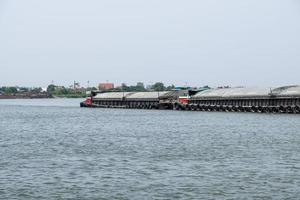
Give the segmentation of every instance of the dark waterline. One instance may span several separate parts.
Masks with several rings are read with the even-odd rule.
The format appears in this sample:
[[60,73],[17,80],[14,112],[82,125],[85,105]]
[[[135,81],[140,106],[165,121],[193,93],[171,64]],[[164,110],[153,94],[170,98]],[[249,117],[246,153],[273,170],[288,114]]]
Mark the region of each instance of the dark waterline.
[[45,99],[41,100],[0,100],[0,199],[191,199],[299,199],[300,192],[300,117],[296,115],[280,115],[247,113],[187,112],[144,110],[102,109],[83,109],[78,107],[80,99]]

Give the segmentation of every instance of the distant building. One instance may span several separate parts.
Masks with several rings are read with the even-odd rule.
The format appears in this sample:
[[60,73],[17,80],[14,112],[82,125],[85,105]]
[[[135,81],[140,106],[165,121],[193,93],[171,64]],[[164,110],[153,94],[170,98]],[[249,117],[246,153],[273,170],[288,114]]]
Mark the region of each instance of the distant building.
[[114,89],[114,84],[112,83],[100,83],[98,87],[99,90],[107,90]]

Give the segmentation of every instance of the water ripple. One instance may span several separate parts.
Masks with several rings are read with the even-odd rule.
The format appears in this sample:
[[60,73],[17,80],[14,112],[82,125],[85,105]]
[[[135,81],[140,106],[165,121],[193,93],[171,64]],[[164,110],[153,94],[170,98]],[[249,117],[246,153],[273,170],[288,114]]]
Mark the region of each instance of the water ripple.
[[300,195],[300,116],[288,115],[275,115],[244,113],[217,113],[103,109],[83,109],[76,107],[79,100],[67,100],[60,106],[56,105],[64,100],[44,100],[40,102],[36,100],[8,104],[0,101],[0,199],[298,199]]

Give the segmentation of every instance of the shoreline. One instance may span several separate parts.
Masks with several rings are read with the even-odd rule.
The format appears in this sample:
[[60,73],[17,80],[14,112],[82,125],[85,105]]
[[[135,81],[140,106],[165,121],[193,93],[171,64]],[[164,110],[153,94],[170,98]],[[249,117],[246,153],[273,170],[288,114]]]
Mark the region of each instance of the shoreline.
[[65,95],[57,96],[46,94],[48,95],[0,95],[0,100],[3,99],[3,100],[6,99],[6,100],[13,99],[53,99],[68,98],[72,99],[73,98],[77,98],[79,99],[86,98],[86,96],[74,95]]
[[50,99],[54,97],[46,96],[41,97],[39,96],[40,97],[32,96],[27,97],[17,96],[6,96],[6,95],[4,96],[0,95],[0,100],[3,99],[3,100],[16,99]]

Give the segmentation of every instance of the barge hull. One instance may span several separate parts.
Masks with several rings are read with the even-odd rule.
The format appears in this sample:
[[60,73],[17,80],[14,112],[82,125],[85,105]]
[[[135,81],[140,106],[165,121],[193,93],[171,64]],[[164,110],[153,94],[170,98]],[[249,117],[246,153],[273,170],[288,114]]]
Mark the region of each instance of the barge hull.
[[111,108],[134,109],[154,109],[169,110],[192,111],[217,112],[241,112],[264,113],[287,113],[300,114],[300,106],[295,104],[291,105],[281,105],[279,101],[274,102],[275,105],[263,105],[259,106],[259,101],[252,100],[248,105],[240,105],[244,103],[241,101],[237,102],[233,105],[225,104],[214,104],[209,101],[205,103],[200,103],[191,101],[190,103],[185,105],[177,103],[169,103],[151,102],[137,101],[133,102],[127,101],[93,101],[93,104],[87,106],[83,101],[80,105],[81,107],[100,108]]

